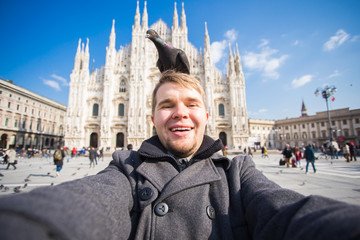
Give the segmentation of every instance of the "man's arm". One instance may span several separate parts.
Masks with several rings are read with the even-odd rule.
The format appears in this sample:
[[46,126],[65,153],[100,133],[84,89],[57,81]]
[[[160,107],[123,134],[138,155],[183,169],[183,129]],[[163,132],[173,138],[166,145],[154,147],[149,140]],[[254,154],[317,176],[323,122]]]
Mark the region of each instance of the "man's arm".
[[256,169],[251,158],[247,157],[242,161],[232,161],[236,164],[240,174],[241,194],[245,216],[250,234],[253,238],[268,239],[360,239],[360,207],[319,196],[310,196],[306,197],[293,191],[282,188],[268,179]]
[[45,187],[36,189],[28,193],[24,193],[14,196],[6,196],[0,198],[0,239],[115,239],[127,239],[130,234],[131,228],[131,222],[129,213],[133,205],[133,200],[130,185],[127,178],[115,167],[109,166],[105,171],[97,175],[88,177],[82,179],[64,183],[53,187]]

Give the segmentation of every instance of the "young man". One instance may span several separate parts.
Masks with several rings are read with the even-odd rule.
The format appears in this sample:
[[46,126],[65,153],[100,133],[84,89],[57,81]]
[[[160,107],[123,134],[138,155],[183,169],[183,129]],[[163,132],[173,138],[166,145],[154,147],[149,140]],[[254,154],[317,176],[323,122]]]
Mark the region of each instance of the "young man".
[[290,190],[283,189],[269,180],[257,170],[251,158],[247,156],[236,157],[231,160],[218,153],[223,147],[220,140],[215,141],[204,134],[207,121],[209,117],[206,107],[204,93],[198,81],[186,74],[167,72],[161,78],[153,93],[152,119],[158,134],[143,142],[138,151],[118,151],[113,154],[113,160],[108,167],[97,175],[66,183],[50,188],[40,188],[28,193],[0,198],[0,239],[22,239],[26,237],[30,239],[215,239],[354,239],[360,238],[360,207],[317,196],[306,197]]

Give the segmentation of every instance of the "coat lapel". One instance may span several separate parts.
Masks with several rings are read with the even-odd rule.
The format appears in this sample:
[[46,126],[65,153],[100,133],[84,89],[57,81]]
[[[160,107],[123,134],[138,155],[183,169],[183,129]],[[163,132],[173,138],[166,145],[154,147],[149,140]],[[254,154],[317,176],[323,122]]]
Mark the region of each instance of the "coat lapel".
[[143,176],[149,181],[158,189],[159,193],[159,199],[156,201],[161,201],[167,197],[183,190],[189,188],[220,180],[221,177],[212,160],[210,159],[205,159],[195,163],[190,166],[180,173],[168,162],[164,161],[165,162],[145,161],[137,168],[137,172]]

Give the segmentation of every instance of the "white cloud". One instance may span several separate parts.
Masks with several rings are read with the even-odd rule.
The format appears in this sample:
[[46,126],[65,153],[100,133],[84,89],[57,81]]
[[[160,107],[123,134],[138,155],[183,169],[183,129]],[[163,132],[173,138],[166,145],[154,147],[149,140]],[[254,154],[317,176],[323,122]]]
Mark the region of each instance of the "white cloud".
[[339,71],[337,70],[335,70],[333,74],[332,72],[331,76],[330,74],[328,78],[333,78],[341,75]]
[[44,84],[49,86],[57,91],[60,91],[61,89],[58,82],[51,80],[43,79],[43,82]]
[[267,109],[261,109],[257,112],[262,113],[264,113],[268,111]]
[[250,69],[250,70],[254,70],[262,72],[262,75],[266,77],[275,79],[279,78],[279,74],[277,71],[280,66],[285,63],[285,61],[288,57],[288,55],[283,55],[279,57],[274,57],[275,54],[278,53],[278,50],[268,47],[269,41],[263,39],[261,44],[259,46],[261,49],[260,53],[249,52],[245,54],[243,58],[244,66]]
[[225,50],[228,44],[227,44],[226,40],[222,40],[224,41],[216,41],[212,43],[210,47],[211,49],[211,56],[213,63],[214,64],[218,63],[222,58],[225,54]]
[[63,84],[61,85],[68,86],[69,84],[66,79],[62,77],[55,74],[52,74],[51,77],[61,82]]
[[295,40],[292,44],[292,46],[295,46],[299,45],[299,41],[297,40]]
[[225,39],[218,41],[213,42],[210,47],[211,49],[211,56],[213,63],[214,64],[218,63],[223,57],[227,56],[226,50],[229,44],[233,43],[236,41],[238,33],[237,32],[235,29],[231,29],[227,31],[226,31],[224,35]]
[[313,75],[305,75],[303,76],[298,79],[293,79],[291,83],[293,88],[297,88],[302,86],[312,81]]
[[265,39],[262,39],[260,45],[259,43],[258,48],[262,48],[268,45],[269,44],[269,40]]
[[331,36],[329,40],[325,43],[324,43],[323,47],[324,51],[330,51],[340,46],[347,41],[350,37],[350,35],[343,30],[341,29],[339,29],[334,36]]

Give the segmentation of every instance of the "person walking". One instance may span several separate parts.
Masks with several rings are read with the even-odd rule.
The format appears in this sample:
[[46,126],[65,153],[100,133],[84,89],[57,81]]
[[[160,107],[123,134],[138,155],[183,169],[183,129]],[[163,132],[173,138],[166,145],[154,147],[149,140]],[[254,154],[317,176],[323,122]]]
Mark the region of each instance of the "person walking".
[[56,151],[55,151],[53,156],[54,160],[54,164],[56,165],[56,177],[59,176],[60,176],[60,171],[62,170],[63,164],[63,160],[65,156],[64,150],[62,146],[61,148],[60,145]]
[[356,148],[353,142],[350,142],[349,146],[350,154],[350,160],[351,162],[353,158],[355,162],[357,160],[356,157]]
[[286,146],[282,152],[282,154],[283,154],[286,161],[287,168],[288,167],[290,167],[290,160],[292,156],[292,151],[289,144],[286,144]]
[[266,146],[264,145],[262,148],[262,158],[269,158]]
[[103,154],[104,148],[101,148],[99,151],[99,162],[101,158],[102,162],[104,159],[103,158]]
[[312,148],[310,144],[306,147],[305,153],[304,151],[304,156],[307,162],[306,166],[306,170],[305,174],[309,173],[308,172],[309,163],[311,163],[312,167],[313,167],[314,173],[316,173],[315,162],[315,155]]
[[297,167],[301,167],[301,155],[302,155],[301,151],[299,147],[295,147],[294,156],[295,154],[296,165]]
[[8,170],[11,164],[13,166],[14,170],[17,169],[15,165],[16,165],[16,153],[14,149],[12,148],[10,148],[6,153],[7,157],[8,155],[7,160],[8,164],[6,170]]
[[97,153],[94,147],[91,147],[90,151],[89,152],[90,168],[91,168],[92,164],[94,169],[95,165],[95,160],[97,156]]
[[343,155],[346,160],[346,162],[350,162],[349,155],[350,157],[350,149],[348,143],[345,143],[343,147]]
[[67,147],[65,147],[65,151],[64,149],[67,161],[67,163],[69,163],[70,157],[72,153],[72,151]]

